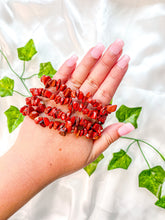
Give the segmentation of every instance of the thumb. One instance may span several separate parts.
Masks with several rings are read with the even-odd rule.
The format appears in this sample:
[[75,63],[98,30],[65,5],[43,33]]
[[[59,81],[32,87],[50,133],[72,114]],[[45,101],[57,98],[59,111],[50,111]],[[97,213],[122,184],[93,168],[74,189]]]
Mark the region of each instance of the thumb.
[[101,137],[97,140],[94,143],[90,158],[89,160],[92,161],[96,159],[100,154],[108,148],[110,144],[111,144],[115,141],[121,136],[125,135],[129,133],[135,129],[133,125],[130,123],[125,123],[127,124],[121,123],[115,123],[105,128],[103,132]]

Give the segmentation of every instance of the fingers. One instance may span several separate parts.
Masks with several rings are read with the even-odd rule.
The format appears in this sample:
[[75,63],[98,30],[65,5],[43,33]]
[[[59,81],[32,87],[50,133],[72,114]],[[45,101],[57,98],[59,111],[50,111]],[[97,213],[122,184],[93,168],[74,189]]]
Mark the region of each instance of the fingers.
[[94,145],[88,162],[92,162],[94,160],[104,151],[108,148],[110,144],[111,144],[119,138],[119,137],[127,134],[134,130],[134,126],[130,123],[122,124],[124,123],[118,123],[111,125],[104,129],[104,131],[99,139],[94,142]]
[[108,74],[117,61],[121,54],[124,43],[122,40],[117,40],[113,43],[112,43],[103,56],[98,62],[87,78],[82,85],[80,89],[81,91],[85,93],[87,91],[92,93],[90,94],[94,94],[97,90]]
[[75,69],[76,67],[76,63],[78,59],[79,58],[75,55],[71,56],[68,60],[67,59],[64,63],[59,69],[55,75],[54,75],[53,79],[57,79],[56,80],[60,78],[63,83],[64,83],[68,80]]
[[111,100],[122,79],[126,72],[128,68],[128,64],[130,59],[130,57],[126,55],[124,55],[116,64],[112,69],[97,91],[94,96],[93,98],[99,101],[103,104],[108,104]]
[[118,62],[118,58],[120,57],[124,43],[122,40],[116,40],[114,43],[113,42],[102,57],[102,54],[105,48],[104,45],[100,44],[96,45],[95,47],[90,49],[76,69],[77,56],[73,56],[64,63],[55,75],[54,78],[57,79],[61,78],[64,84],[67,80],[67,85],[73,89],[81,88],[79,89],[85,93],[90,92],[94,95],[94,99],[100,101],[104,104],[108,104],[112,98],[123,77],[126,72],[128,67],[128,63],[130,58],[125,54]]
[[86,79],[91,70],[98,61],[100,57],[101,57],[103,52],[105,48],[103,44],[99,43],[99,44],[95,46],[96,47],[90,49],[88,52],[84,57],[73,73],[71,77],[67,83],[68,86],[73,89],[77,89],[80,88],[80,87]]

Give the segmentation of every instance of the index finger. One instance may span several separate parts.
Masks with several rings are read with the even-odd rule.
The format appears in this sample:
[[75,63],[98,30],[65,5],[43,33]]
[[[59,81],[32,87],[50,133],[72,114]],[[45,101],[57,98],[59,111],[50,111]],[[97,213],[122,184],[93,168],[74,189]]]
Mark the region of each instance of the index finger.
[[63,63],[63,65],[62,65],[54,76],[53,79],[57,79],[55,80],[62,79],[60,80],[64,83],[68,80],[75,69],[76,67],[76,65],[78,58],[76,55],[74,55],[72,56]]

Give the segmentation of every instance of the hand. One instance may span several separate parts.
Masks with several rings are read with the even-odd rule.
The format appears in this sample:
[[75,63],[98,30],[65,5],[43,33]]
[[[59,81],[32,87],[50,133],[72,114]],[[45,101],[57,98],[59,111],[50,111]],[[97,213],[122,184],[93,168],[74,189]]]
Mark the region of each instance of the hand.
[[[113,142],[118,139],[121,134],[130,132],[133,128],[130,124],[120,128],[124,124],[120,123],[113,124],[107,127],[100,138],[94,142],[84,137],[77,137],[73,134],[66,135],[65,137],[58,134],[54,129],[44,128],[35,124],[29,117],[26,117],[21,128],[19,135],[15,144],[28,149],[32,147],[36,154],[36,158],[41,157],[47,168],[47,173],[50,172],[50,181],[73,172],[84,167],[95,159]],[[125,55],[119,60],[118,60],[122,52],[122,48],[124,44],[120,39],[111,44],[103,56],[102,53],[105,49],[102,44],[99,44],[95,47],[90,49],[77,67],[76,66],[77,57],[73,56],[63,64],[54,77],[56,79],[62,79],[62,82],[67,84],[71,89],[80,89],[85,94],[90,91],[93,95],[93,98],[105,105],[110,102],[115,92],[128,68],[129,57]],[[25,155],[29,156],[28,153]]]
[[[58,178],[74,172],[84,167],[94,160],[113,142],[121,136],[127,134],[135,128],[130,124],[116,123],[105,128],[100,138],[94,141],[85,137],[77,137],[73,134],[68,134],[65,136],[61,136],[56,130],[42,127],[36,124],[28,117],[26,117],[22,125],[16,141],[14,145],[5,155],[0,158],[0,171],[1,175],[0,188],[0,219],[6,219],[19,209],[22,206],[47,185]],[[57,79],[61,78],[63,83],[67,83],[67,85],[73,89],[79,89],[85,94],[90,91],[93,95],[93,98],[105,105],[110,102],[115,92],[128,68],[129,57],[125,54],[120,60],[119,58],[122,52],[123,42],[124,41],[118,40],[111,44],[102,56],[102,54],[105,48],[102,44],[90,49],[77,67],[76,66],[77,57],[73,56],[63,64],[53,78]]]

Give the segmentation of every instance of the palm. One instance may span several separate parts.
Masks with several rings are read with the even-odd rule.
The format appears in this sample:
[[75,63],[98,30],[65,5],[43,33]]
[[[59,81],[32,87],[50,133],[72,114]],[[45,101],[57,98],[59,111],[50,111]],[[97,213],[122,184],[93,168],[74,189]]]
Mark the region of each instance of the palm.
[[86,165],[89,162],[88,159],[90,157],[93,145],[93,141],[88,139],[84,137],[77,137],[73,134],[69,134],[65,136],[61,136],[58,132],[59,131],[51,130],[48,128],[44,128],[35,124],[32,120],[27,117],[26,117],[22,125],[19,136],[17,141],[21,141],[23,143],[27,143],[27,145],[29,145],[33,146],[34,150],[40,149],[40,153],[42,154],[42,150],[45,151],[45,156],[46,154],[49,159],[49,161],[54,161],[54,158],[58,157],[58,158],[60,162],[65,164],[65,167],[61,166],[58,166],[65,170],[59,170],[60,174],[69,174],[70,170],[76,171],[76,170],[80,169]]
[[[41,127],[37,125],[30,119],[26,117],[20,131],[17,141],[23,142],[25,146],[27,143],[34,147],[34,149],[45,152],[52,163],[56,163],[56,158],[58,158],[58,163],[64,163],[65,166],[60,166],[62,170],[59,171],[60,175],[66,175],[85,166],[92,161],[107,148],[109,144],[116,140],[119,136],[116,130],[122,125],[119,123],[112,125],[104,130],[102,137],[94,142],[84,137],[77,137],[73,134],[68,134],[64,137],[59,134],[56,130]],[[56,79],[61,78],[63,82],[73,89],[80,89],[85,95],[88,91],[92,93],[94,98],[99,101],[104,105],[109,103],[113,96],[128,67],[129,58],[125,55],[119,62],[118,60],[121,54],[123,45],[122,41],[115,41],[102,56],[103,49],[105,48],[101,45],[89,50],[79,65],[76,68],[76,62],[74,63],[75,56],[72,60],[73,65],[68,64],[68,60],[64,63],[54,77]],[[118,53],[113,49],[118,47]]]

